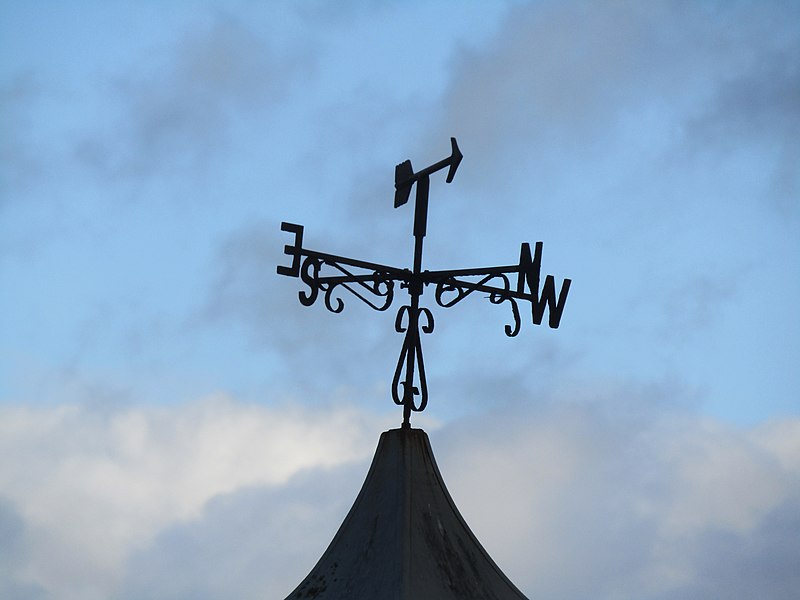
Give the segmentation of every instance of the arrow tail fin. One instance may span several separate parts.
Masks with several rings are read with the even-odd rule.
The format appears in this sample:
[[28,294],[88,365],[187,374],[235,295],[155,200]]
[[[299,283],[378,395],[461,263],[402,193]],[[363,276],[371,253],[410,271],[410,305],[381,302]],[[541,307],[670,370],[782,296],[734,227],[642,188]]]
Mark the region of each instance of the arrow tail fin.
[[396,189],[394,201],[394,207],[397,208],[408,202],[414,174],[410,160],[406,160],[396,166],[395,173],[395,185]]

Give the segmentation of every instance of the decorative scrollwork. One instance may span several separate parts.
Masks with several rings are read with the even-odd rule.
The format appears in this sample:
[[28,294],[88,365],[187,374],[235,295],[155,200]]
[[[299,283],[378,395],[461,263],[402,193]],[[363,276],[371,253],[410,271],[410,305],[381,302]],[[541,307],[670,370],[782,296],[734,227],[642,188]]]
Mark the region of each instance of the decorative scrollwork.
[[[344,308],[344,302],[342,298],[334,294],[340,286],[345,289],[371,307],[379,311],[384,311],[392,304],[394,297],[394,281],[389,274],[376,271],[369,275],[355,275],[337,263],[314,256],[307,256],[304,261],[300,270],[300,276],[302,280],[308,287],[308,291],[299,291],[300,302],[307,307],[314,304],[318,298],[320,292],[324,292],[324,303],[326,308],[333,313],[340,313]],[[333,267],[344,276],[320,276],[323,266]],[[365,290],[375,298],[382,299],[382,302],[375,302],[365,295],[359,292],[359,288]],[[350,283],[357,283],[360,288],[351,287]]]
[[[395,330],[399,333],[405,333],[411,324],[411,314],[412,306],[404,305],[399,308],[395,322]],[[433,333],[434,327],[434,319],[431,311],[425,307],[419,307],[417,310],[417,314],[416,323],[419,323],[419,315],[424,314],[426,318],[426,324],[421,326],[422,331],[427,334]],[[408,317],[409,325],[403,325],[404,317]]]
[[[423,270],[423,243],[426,236],[430,181],[433,174],[446,168],[448,184],[452,181],[462,157],[455,138],[451,138],[451,156],[415,172],[409,159],[395,167],[395,209],[409,202],[412,187],[416,186],[413,229],[414,245],[413,269],[396,267],[311,250],[303,246],[304,229],[301,225],[283,222],[280,229],[294,236],[282,251],[292,260],[290,264],[277,266],[278,274],[291,277],[299,277],[308,288],[299,292],[299,300],[305,307],[314,304],[322,293],[326,309],[336,314],[344,311],[345,303],[340,294],[342,287],[375,310],[383,311],[393,305],[395,282],[410,296],[409,304],[400,307],[395,318],[395,331],[404,334],[403,344],[392,381],[392,396],[395,403],[403,406],[403,427],[410,427],[410,413],[423,411],[429,401],[420,335],[432,333],[434,328],[433,314],[428,308],[420,307],[420,299],[427,287],[435,285],[435,302],[444,309],[454,306],[476,291],[486,294],[492,304],[510,303],[513,322],[504,326],[506,336],[515,337],[520,331],[519,301],[531,302],[533,324],[540,325],[545,312],[549,311],[549,327],[558,328],[571,282],[565,278],[557,294],[555,278],[547,274],[541,287],[542,242],[537,242],[533,251],[528,243],[521,244],[519,263],[511,265],[435,271]],[[510,275],[516,275],[516,284],[512,290]],[[322,273],[326,268],[332,275]]]
[[489,297],[490,302],[494,304],[500,304],[504,302],[509,302],[512,310],[513,325],[506,324],[504,328],[505,334],[509,337],[514,337],[519,333],[521,324],[517,302],[510,294],[510,283],[508,277],[504,274],[500,274],[504,284],[502,290],[493,291]]
[[[521,323],[517,303],[511,293],[510,281],[507,275],[503,273],[491,273],[476,282],[470,282],[451,277],[439,281],[436,286],[435,293],[436,304],[444,308],[449,308],[460,302],[475,291],[490,291],[489,300],[494,304],[510,303],[512,311],[513,324],[505,326],[504,330],[508,337],[515,337],[519,332]],[[502,282],[502,287],[489,286],[488,284],[498,279]],[[448,299],[446,295],[451,293],[455,294]]]
[[[394,282],[388,274],[382,273],[376,271],[371,275],[371,279],[354,280],[360,287],[366,290],[376,298],[383,298],[383,303],[379,304],[370,300],[369,298],[363,295],[356,289],[352,287],[346,282],[341,282],[330,285],[335,287],[340,285],[372,308],[379,311],[384,311],[390,307],[394,298]],[[334,265],[340,270],[346,273],[348,272],[338,265]]]
[[[429,308],[404,305],[398,311],[395,322],[395,330],[399,333],[405,333],[403,344],[392,381],[392,398],[396,405],[403,405],[407,411],[420,412],[426,408],[428,400],[428,392],[421,341],[419,334],[420,330],[427,335],[434,331],[434,318]],[[424,315],[425,323],[420,326],[420,315]],[[419,382],[419,386],[414,385],[415,379]]]
[[[456,304],[462,300],[473,291],[454,284],[455,279],[448,279],[437,283],[435,290],[435,299],[436,303],[444,308],[448,308]],[[445,300],[445,295],[453,292],[455,292],[455,296],[449,300]]]
[[325,307],[330,311],[334,313],[340,313],[344,308],[344,303],[342,299],[338,297],[335,298],[337,304],[335,307],[332,305],[333,293],[337,286],[333,284],[325,284],[321,283],[319,288],[323,289],[327,288],[325,292],[324,299]]

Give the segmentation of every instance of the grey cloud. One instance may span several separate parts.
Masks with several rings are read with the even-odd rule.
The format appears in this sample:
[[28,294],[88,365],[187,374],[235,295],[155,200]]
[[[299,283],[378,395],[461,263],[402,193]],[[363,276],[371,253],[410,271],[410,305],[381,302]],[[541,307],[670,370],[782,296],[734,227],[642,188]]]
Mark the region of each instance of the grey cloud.
[[9,600],[43,600],[50,596],[39,586],[25,580],[24,572],[26,557],[26,523],[11,502],[0,496],[0,597]]
[[800,538],[796,535],[800,528],[800,511],[798,507],[798,496],[794,496],[767,513],[757,528],[744,534],[716,529],[703,532],[695,543],[686,548],[687,553],[686,560],[691,565],[692,581],[662,595],[656,596],[657,600],[679,600],[687,598],[702,598],[712,600],[719,600],[735,598],[768,598],[772,600],[790,600],[796,597],[800,584]]
[[243,599],[282,598],[305,576],[332,537],[345,515],[366,472],[366,463],[326,469],[311,469],[298,474],[283,487],[251,487],[212,499],[206,507],[200,519],[172,526],[160,534],[150,547],[142,550],[129,561],[127,568],[128,576],[117,598],[134,600],[145,597],[155,597],[167,600],[199,600],[234,597]]
[[[664,365],[698,339],[695,332],[713,333],[724,307],[739,299],[742,264],[735,253],[747,243],[739,212],[728,221],[716,218],[731,202],[722,189],[727,185],[743,189],[742,196],[757,197],[762,190],[715,149],[710,163],[696,161],[697,142],[688,135],[698,114],[736,124],[752,110],[773,125],[791,117],[792,68],[784,64],[782,79],[770,82],[776,60],[791,44],[780,3],[761,9],[746,6],[619,3],[605,5],[577,2],[516,5],[494,39],[487,45],[454,55],[452,80],[428,127],[410,126],[406,138],[426,139],[423,156],[407,150],[377,150],[387,163],[385,175],[355,172],[358,161],[370,170],[379,160],[368,158],[368,138],[374,131],[387,132],[406,119],[369,106],[383,99],[376,95],[333,120],[321,111],[320,128],[326,149],[342,139],[343,149],[336,157],[314,149],[302,156],[321,169],[352,174],[351,212],[326,209],[333,193],[322,186],[323,198],[306,203],[327,215],[338,214],[324,232],[333,243],[313,241],[311,247],[368,257],[393,264],[404,264],[410,254],[409,214],[391,213],[391,165],[408,156],[418,166],[437,159],[448,136],[457,135],[466,157],[452,186],[436,182],[425,258],[440,267],[506,264],[514,260],[517,240],[562,242],[562,250],[546,258],[566,257],[565,268],[549,271],[575,279],[567,310],[573,327],[558,330],[567,346],[552,345],[563,367],[595,347],[670,353]],[[399,345],[389,320],[368,311],[352,298],[342,315],[327,314],[321,306],[301,307],[295,294],[303,284],[273,275],[273,266],[286,261],[279,251],[286,242],[275,222],[244,230],[221,252],[219,275],[210,296],[208,313],[236,321],[259,348],[272,348],[287,375],[318,373],[320,381],[355,382],[363,372],[374,372],[377,381],[388,382]],[[490,390],[495,380],[484,372],[500,373],[497,378],[519,382],[540,378],[521,359],[519,340],[505,340],[502,330],[478,334],[464,318],[506,319],[504,309],[480,305],[475,313],[461,306],[458,315],[437,314],[437,333],[425,342],[431,379],[447,371],[447,362],[477,338],[484,353],[464,385],[442,385],[439,389]],[[347,121],[363,108],[370,126],[363,139],[348,133]],[[749,89],[757,73],[769,102],[742,99],[743,92],[724,90]],[[774,40],[756,36],[769,23],[779,25]],[[435,359],[436,349],[455,339],[462,345]],[[498,230],[514,241],[499,251]],[[275,236],[257,240],[265,231]],[[327,172],[325,182],[338,179]],[[461,325],[447,328],[449,319]]]
[[45,169],[46,161],[42,155],[43,149],[32,140],[30,133],[33,123],[32,110],[43,91],[34,74],[27,72],[18,74],[8,81],[0,84],[0,121],[3,133],[0,137],[0,208],[23,188],[30,186]]
[[[696,597],[744,600],[759,594],[779,600],[791,598],[797,582],[796,566],[800,549],[793,533],[800,518],[797,458],[790,445],[799,423],[784,422],[784,428],[741,430],[651,405],[635,418],[626,418],[626,388],[619,388],[619,401],[606,397],[526,410],[491,412],[430,432],[442,475],[467,521],[499,564],[530,597],[665,600]],[[164,598],[283,597],[304,576],[324,550],[354,498],[366,472],[366,462],[326,470],[312,469],[298,474],[283,487],[250,487],[209,501],[201,518],[169,527],[128,563],[128,578],[119,598],[134,598],[149,594]]]
[[[800,67],[796,58],[800,52],[800,37],[776,48],[755,46],[750,64],[721,83],[708,103],[700,113],[687,121],[687,141],[697,146],[723,153],[753,150],[764,160],[772,163],[767,174],[772,186],[768,191],[774,208],[785,216],[796,215],[800,196],[800,173],[797,166],[800,161],[800,89]],[[800,19],[800,14],[795,14],[793,20]]]
[[498,155],[505,159],[503,148],[525,146],[528,152],[540,157],[569,146],[580,145],[614,123],[614,115],[628,107],[632,99],[631,81],[667,64],[663,51],[657,48],[659,24],[664,11],[656,6],[620,3],[612,6],[583,3],[545,3],[519,5],[510,11],[505,24],[484,53],[466,52],[456,59],[456,75],[450,87],[442,129],[461,132],[481,153],[482,162]]
[[271,47],[247,25],[232,17],[218,15],[207,29],[187,34],[177,42],[161,67],[148,67],[143,75],[117,79],[113,87],[120,110],[116,130],[107,135],[98,135],[84,139],[76,148],[77,157],[87,164],[114,175],[141,176],[153,173],[205,167],[210,156],[225,146],[229,131],[242,113],[264,119],[264,109],[285,98],[295,77],[309,67],[308,56],[301,48],[279,51]]
[[[794,534],[800,517],[800,421],[791,418],[745,429],[670,408],[677,391],[668,387],[594,384],[553,393],[524,407],[520,399],[429,431],[439,465],[456,504],[491,555],[530,597],[670,600],[692,596],[744,600],[760,589],[779,600],[789,599],[797,583],[798,544]],[[0,503],[2,591],[38,597],[21,574],[36,572],[54,595],[106,598],[280,598],[291,590],[316,562],[355,498],[384,420],[353,410],[318,412],[291,408],[266,410],[228,400],[166,409],[128,409],[104,415],[95,410],[64,407],[37,410],[7,409],[1,429],[4,453],[18,457],[0,473],[3,494],[27,506],[25,516],[8,503]],[[38,545],[28,547],[27,535],[35,526]]]
[[[251,486],[265,486],[279,496],[285,482],[302,470],[333,468],[367,457],[371,444],[371,433],[385,426],[385,419],[347,405],[311,410],[294,407],[271,409],[215,397],[174,407],[126,407],[59,405],[50,408],[0,407],[0,454],[14,459],[0,462],[0,493],[14,504],[0,502],[0,590],[33,589],[39,584],[58,598],[106,598],[124,576],[127,557],[150,544],[159,532],[200,517],[209,500]],[[281,514],[289,518],[299,506],[289,503],[282,514],[278,508],[269,526],[281,526]],[[241,528],[255,527],[262,513],[241,517]],[[231,561],[248,561],[246,556],[232,552]],[[181,540],[170,552],[182,553]]]
[[[454,75],[428,138],[430,145],[445,135],[458,135],[465,148],[473,148],[470,158],[482,165],[497,165],[497,172],[524,171],[543,193],[573,175],[602,185],[610,177],[632,182],[643,176],[652,184],[661,177],[663,186],[673,187],[663,171],[676,156],[691,161],[709,132],[747,128],[753,135],[737,137],[738,144],[755,145],[759,139],[782,140],[784,158],[797,150],[797,145],[786,141],[797,138],[797,36],[793,33],[797,10],[791,3],[725,4],[634,3],[542,2],[515,6],[491,43],[479,51],[461,51],[454,60]],[[504,177],[479,177],[465,173],[472,186],[501,185]],[[789,161],[779,157],[777,180],[784,186],[796,185],[784,171]],[[715,163],[726,160],[729,143],[722,143],[715,151]],[[637,206],[649,199],[636,195]]]
[[491,554],[530,597],[571,598],[752,598],[762,589],[764,597],[788,599],[796,588],[797,576],[793,567],[800,558],[800,548],[790,532],[800,515],[800,490],[796,469],[777,467],[778,455],[766,454],[752,433],[652,408],[635,421],[625,418],[625,408],[606,398],[601,401],[616,406],[598,411],[596,403],[486,418],[448,427],[435,434],[444,440],[439,462],[454,498]]
[[[326,311],[322,297],[311,307],[302,306],[297,293],[309,290],[301,280],[277,276],[274,265],[288,265],[290,259],[281,253],[284,244],[291,242],[289,234],[280,232],[277,223],[259,222],[237,232],[227,240],[217,256],[216,277],[210,288],[202,310],[194,321],[199,328],[208,322],[237,326],[252,347],[268,352],[279,369],[274,372],[274,381],[284,382],[311,398],[325,396],[324,389],[334,385],[366,400],[391,403],[389,387],[403,339],[394,329],[394,315],[403,301],[400,295],[386,312],[375,312],[343,289],[340,295],[346,306],[339,315]],[[429,383],[444,410],[473,410],[494,394],[517,397],[545,389],[576,361],[576,355],[549,337],[531,344],[531,339],[540,333],[531,323],[530,311],[522,307],[523,333],[509,340],[502,328],[513,319],[509,306],[493,306],[483,298],[475,297],[449,310],[431,306],[436,322],[436,332],[423,341],[426,361]]]
[[710,274],[687,279],[683,284],[667,293],[662,303],[662,310],[664,317],[661,334],[662,338],[678,338],[688,336],[690,332],[707,331],[710,325],[714,321],[716,308],[734,296],[737,285],[734,277],[711,276]]
[[[343,291],[340,295],[346,306],[339,315],[328,312],[321,297],[313,306],[305,307],[298,301],[298,292],[309,290],[300,280],[276,275],[275,266],[289,264],[290,259],[281,252],[284,245],[291,242],[290,236],[280,231],[278,223],[259,222],[232,235],[221,249],[217,261],[217,273],[198,322],[218,321],[240,325],[249,344],[274,353],[274,360],[281,365],[279,377],[306,392],[310,390],[319,396],[320,387],[330,387],[330,382],[336,382],[336,387],[370,387],[375,379],[389,382],[399,342],[395,338],[391,317],[381,313],[376,315],[358,299]],[[375,356],[386,357],[376,361]]]
[[12,571],[20,561],[23,544],[24,522],[14,509],[10,502],[0,496],[0,539],[4,540],[0,548],[0,580],[9,580],[12,575]]
[[[778,206],[784,216],[794,213],[798,196],[798,146],[797,9],[793,3],[540,2],[515,5],[495,36],[482,48],[455,53],[453,75],[439,113],[431,118],[431,127],[421,136],[431,148],[450,135],[457,135],[466,157],[455,184],[470,200],[470,219],[457,220],[462,246],[481,247],[493,227],[524,240],[531,228],[547,232],[546,242],[569,239],[562,252],[574,265],[566,273],[583,289],[573,288],[568,309],[574,322],[590,315],[595,340],[598,328],[612,322],[614,331],[601,335],[628,348],[645,336],[649,350],[660,346],[667,331],[669,353],[698,339],[693,332],[712,333],[723,307],[753,302],[748,292],[742,294],[742,267],[752,273],[786,255],[755,259],[740,251],[760,236],[781,235],[777,212],[763,208]],[[750,230],[748,220],[764,211],[759,231]]]
[[800,126],[800,68],[795,60],[800,44],[800,39],[793,45],[779,50],[763,49],[753,59],[753,65],[720,84],[712,100],[706,107],[703,116],[692,122],[696,134],[709,137],[719,136],[727,138],[744,134],[748,135],[759,134],[795,136]]

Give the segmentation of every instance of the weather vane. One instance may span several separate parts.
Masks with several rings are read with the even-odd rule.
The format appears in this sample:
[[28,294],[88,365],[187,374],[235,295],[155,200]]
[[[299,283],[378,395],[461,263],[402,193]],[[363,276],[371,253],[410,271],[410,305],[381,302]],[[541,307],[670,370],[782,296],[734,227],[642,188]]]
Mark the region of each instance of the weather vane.
[[[434,318],[429,308],[420,306],[420,298],[427,286],[435,286],[434,298],[439,307],[450,308],[477,290],[486,293],[492,304],[509,303],[514,323],[505,326],[506,336],[517,336],[520,328],[519,301],[530,301],[533,324],[541,324],[545,309],[549,310],[548,324],[552,328],[558,328],[571,282],[564,278],[556,299],[556,285],[553,275],[547,275],[540,291],[542,242],[537,242],[533,254],[528,243],[522,243],[518,265],[430,271],[422,269],[423,242],[426,234],[430,176],[447,167],[446,183],[451,183],[462,158],[455,138],[451,138],[452,153],[449,157],[415,173],[409,159],[396,166],[394,207],[398,208],[408,202],[412,187],[416,184],[413,235],[415,241],[413,269],[394,267],[315,251],[303,247],[304,226],[283,222],[280,230],[294,234],[294,244],[284,246],[284,253],[292,257],[291,266],[277,266],[278,274],[300,278],[309,289],[299,292],[300,302],[307,307],[314,304],[322,293],[325,307],[336,314],[344,310],[344,301],[333,293],[341,286],[377,311],[387,310],[393,303],[396,283],[409,294],[410,302],[399,307],[395,321],[395,330],[405,336],[392,382],[392,396],[395,403],[403,406],[403,427],[410,427],[410,414],[426,409],[428,395],[420,333],[431,334],[434,328]],[[513,287],[510,278],[514,273],[517,279]]]

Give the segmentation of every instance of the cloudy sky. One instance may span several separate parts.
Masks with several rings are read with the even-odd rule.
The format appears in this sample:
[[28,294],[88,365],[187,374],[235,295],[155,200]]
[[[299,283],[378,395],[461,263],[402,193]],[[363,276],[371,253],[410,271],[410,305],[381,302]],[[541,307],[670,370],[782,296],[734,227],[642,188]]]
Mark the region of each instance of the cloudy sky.
[[798,2],[461,2],[45,1],[0,0],[0,597],[19,600],[284,598],[312,568],[357,494],[381,431],[401,423],[388,389],[401,344],[390,313],[376,313],[353,298],[339,315],[298,303],[299,281],[275,275],[285,260],[280,221],[302,223],[308,247],[403,267],[412,261],[411,206],[392,208],[394,165],[408,158],[419,168],[447,156],[454,135],[465,156],[453,184],[433,178],[425,261],[430,269],[514,264],[522,241],[544,241],[543,271],[574,280],[559,330],[533,325],[525,315],[518,338],[503,335],[511,312],[477,296],[449,309],[435,308],[436,332],[424,340],[431,405],[412,422],[427,430],[449,490],[478,537],[512,580],[532,599],[790,599],[800,588],[800,149],[800,8]]

